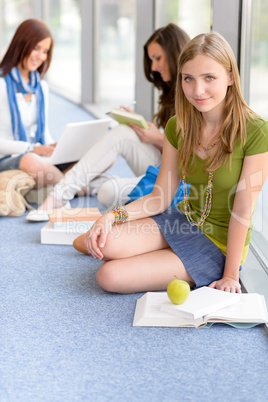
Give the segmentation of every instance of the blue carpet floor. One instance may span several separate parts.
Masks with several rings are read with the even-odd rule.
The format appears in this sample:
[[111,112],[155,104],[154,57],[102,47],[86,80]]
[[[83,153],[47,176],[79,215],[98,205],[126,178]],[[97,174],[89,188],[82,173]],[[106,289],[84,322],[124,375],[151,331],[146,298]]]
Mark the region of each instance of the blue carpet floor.
[[[101,263],[88,256],[80,254],[70,246],[40,245],[40,230],[44,223],[28,223],[24,216],[17,218],[0,217],[0,402],[9,402],[144,401],[255,401],[268,401],[268,336],[263,326],[247,329],[235,329],[226,325],[215,325],[208,329],[164,328],[152,328],[132,327],[136,301],[142,294],[125,295],[109,294],[99,288],[96,282],[95,275]],[[93,207],[99,205],[94,198],[77,198],[72,201],[73,206],[84,203]]]

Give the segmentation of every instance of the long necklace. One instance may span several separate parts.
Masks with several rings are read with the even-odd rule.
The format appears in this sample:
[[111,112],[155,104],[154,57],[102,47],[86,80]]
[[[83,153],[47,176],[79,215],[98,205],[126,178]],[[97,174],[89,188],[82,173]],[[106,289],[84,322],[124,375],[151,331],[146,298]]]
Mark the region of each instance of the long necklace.
[[215,142],[208,147],[204,147],[200,141],[199,139],[198,142],[198,151],[202,152],[200,151],[202,151],[206,152],[216,146],[219,140],[219,137]]
[[206,192],[206,199],[203,212],[198,222],[194,221],[191,215],[191,210],[188,199],[186,176],[184,173],[182,179],[183,185],[183,191],[184,199],[183,201],[184,211],[188,221],[192,226],[196,226],[198,227],[202,226],[205,220],[208,216],[210,214],[211,208],[212,194],[213,172],[210,172],[209,175],[208,180],[208,184]]

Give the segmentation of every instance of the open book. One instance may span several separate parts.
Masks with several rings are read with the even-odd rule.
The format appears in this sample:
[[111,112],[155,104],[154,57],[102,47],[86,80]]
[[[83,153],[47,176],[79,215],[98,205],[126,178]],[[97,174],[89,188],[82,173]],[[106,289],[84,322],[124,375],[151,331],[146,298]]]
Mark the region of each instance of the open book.
[[121,124],[127,124],[133,123],[138,125],[146,129],[150,129],[148,124],[142,115],[133,112],[129,112],[123,109],[115,108],[113,108],[111,112],[107,113],[109,116],[113,118]]
[[[230,296],[231,303],[225,307],[218,309],[217,308],[212,312],[198,318],[191,318],[184,313],[179,312],[176,305],[170,302],[166,292],[148,292],[137,300],[133,326],[148,326],[171,327],[195,327],[195,328],[212,325],[214,323],[224,323],[236,327],[248,328],[260,324],[268,323],[268,315],[264,296],[256,293],[249,293],[237,294],[225,293]],[[232,296],[239,296],[234,303]],[[191,291],[188,300],[194,291]],[[213,305],[212,300],[210,305]]]

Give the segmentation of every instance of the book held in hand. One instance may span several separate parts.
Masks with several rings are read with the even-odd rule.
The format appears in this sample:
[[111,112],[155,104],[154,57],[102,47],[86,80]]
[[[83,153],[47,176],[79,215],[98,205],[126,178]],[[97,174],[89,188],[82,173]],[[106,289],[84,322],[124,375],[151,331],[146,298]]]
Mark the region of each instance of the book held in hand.
[[[268,323],[268,315],[264,296],[256,293],[233,294],[206,287],[190,291],[188,299],[181,305],[175,305],[169,299],[166,292],[148,292],[139,299],[137,301],[134,319],[133,326],[148,326],[171,327],[193,327],[197,328],[205,326],[210,326],[214,323],[224,323],[234,327],[247,328],[260,324]],[[217,302],[211,293],[220,292],[224,294],[225,301],[220,300],[217,293]],[[200,317],[200,311],[206,311],[208,312]],[[184,312],[178,309],[186,305]],[[188,309],[186,304],[189,300]],[[230,297],[225,298],[225,294]],[[199,318],[192,318],[195,316]]]
[[128,124],[132,123],[136,124],[143,128],[148,129],[149,129],[149,125],[148,124],[142,115],[132,112],[127,111],[123,109],[115,108],[113,108],[111,112],[107,113],[107,114],[113,118],[120,124],[125,124],[130,125]]

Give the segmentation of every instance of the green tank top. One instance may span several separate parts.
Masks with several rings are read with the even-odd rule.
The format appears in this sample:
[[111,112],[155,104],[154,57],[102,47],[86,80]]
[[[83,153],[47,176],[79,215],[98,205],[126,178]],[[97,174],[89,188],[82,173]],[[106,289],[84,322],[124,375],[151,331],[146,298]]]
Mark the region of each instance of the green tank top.
[[[239,140],[236,142],[232,156],[232,161],[231,165],[227,162],[216,170],[213,177],[212,200],[211,212],[200,229],[226,254],[226,248],[229,222],[234,200],[236,188],[242,169],[244,157],[257,154],[263,153],[268,151],[268,121],[261,119],[247,124],[247,137],[246,142],[243,146]],[[204,173],[203,168],[206,161],[201,159],[197,155],[196,160],[197,161],[195,170],[190,174],[186,178],[187,183],[191,183],[189,198],[189,202],[191,209],[192,218],[197,222],[200,218],[204,209],[205,199],[205,194],[208,183],[208,173]],[[178,142],[179,134],[176,129],[176,115],[168,121],[165,131],[166,136],[170,143],[176,148],[178,148]],[[245,246],[248,246],[250,242],[252,229],[252,218],[246,238]],[[184,214],[183,204],[183,200],[179,204],[180,209]],[[178,170],[179,176],[182,177],[182,172]]]

